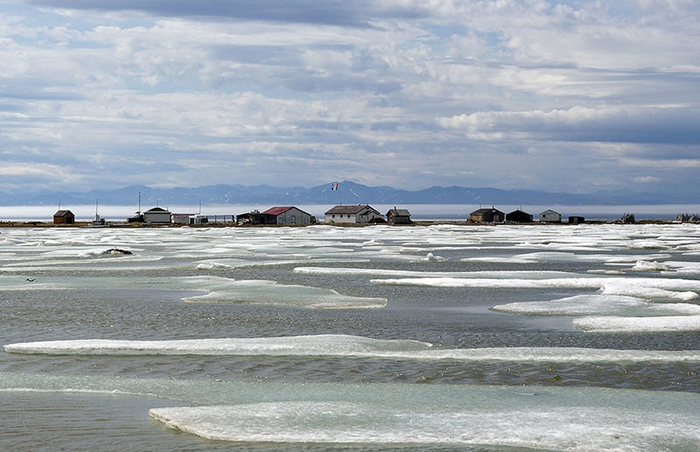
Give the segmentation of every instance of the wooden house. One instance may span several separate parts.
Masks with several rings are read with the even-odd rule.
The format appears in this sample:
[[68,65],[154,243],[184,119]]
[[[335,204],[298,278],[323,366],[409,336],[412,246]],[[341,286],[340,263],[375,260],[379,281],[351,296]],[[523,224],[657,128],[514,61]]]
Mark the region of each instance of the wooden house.
[[58,210],[53,217],[53,224],[75,224],[75,215],[69,210]]
[[364,224],[379,221],[384,221],[383,215],[375,209],[368,205],[343,205],[335,206],[326,212],[325,213],[325,223],[358,224]]
[[505,216],[506,222],[521,223],[528,223],[533,222],[533,215],[525,212],[521,210],[516,210],[509,213]]
[[387,212],[386,217],[388,223],[393,225],[404,224],[412,224],[411,216],[410,212],[406,209],[398,209],[395,207]]
[[561,214],[551,209],[548,209],[540,214],[540,222],[547,223],[561,223],[562,219]]
[[497,209],[493,208],[482,208],[470,213],[468,221],[475,223],[500,223],[504,222],[505,218],[505,214]]
[[160,207],[155,207],[147,211],[143,212],[143,220],[145,223],[156,224],[169,224],[172,220],[172,216],[171,212],[167,210]]
[[265,216],[266,224],[291,225],[304,225],[313,223],[315,219],[312,215],[294,206],[282,206],[278,207],[273,207],[261,213]]

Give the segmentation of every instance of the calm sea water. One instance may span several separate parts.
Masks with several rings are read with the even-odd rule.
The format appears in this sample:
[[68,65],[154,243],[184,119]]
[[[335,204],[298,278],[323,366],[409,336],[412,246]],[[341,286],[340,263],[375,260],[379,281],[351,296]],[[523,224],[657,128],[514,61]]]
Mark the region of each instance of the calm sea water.
[[700,446],[700,305],[700,226],[670,225],[489,226],[244,228],[74,229],[9,228],[0,230],[0,332],[5,351],[0,354],[0,445],[1,449],[184,450],[254,449],[367,450],[697,450]]

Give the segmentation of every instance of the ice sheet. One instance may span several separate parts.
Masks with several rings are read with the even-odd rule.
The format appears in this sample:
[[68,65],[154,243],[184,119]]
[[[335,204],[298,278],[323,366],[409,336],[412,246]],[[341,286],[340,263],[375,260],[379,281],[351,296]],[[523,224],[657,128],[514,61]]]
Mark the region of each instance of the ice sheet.
[[573,320],[573,325],[579,329],[588,332],[611,333],[634,333],[667,332],[700,331],[700,315],[695,315],[691,316],[640,317],[586,317]]
[[205,293],[199,296],[190,296],[182,299],[187,302],[212,303],[240,303],[261,304],[322,309],[371,309],[384,307],[387,302],[386,298],[347,296],[333,290],[299,285],[287,285],[268,280],[236,280],[229,278],[206,275],[185,277],[131,277],[127,279],[116,277],[79,277],[69,278],[45,276],[28,277],[10,276],[0,278],[0,290],[16,290],[20,291],[88,289],[119,289],[127,286],[132,289],[145,288],[151,289],[156,288],[177,291],[197,291]]
[[700,281],[684,279],[640,278],[599,278],[593,277],[532,279],[518,278],[506,279],[484,278],[442,277],[429,278],[421,277],[412,278],[380,279],[371,279],[372,283],[380,285],[393,285],[439,287],[452,287],[495,288],[506,289],[510,288],[547,290],[558,289],[596,290],[608,295],[620,295],[633,296],[644,299],[688,301],[699,297],[697,293],[700,289]]
[[[544,397],[533,393],[532,397],[512,395],[513,406],[504,410],[490,410],[472,406],[467,398],[463,406],[445,408],[429,406],[416,410],[369,402],[319,401],[258,403],[229,406],[177,407],[151,409],[148,414],[168,427],[209,439],[249,443],[271,442],[294,443],[381,445],[434,445],[442,447],[473,445],[494,445],[555,450],[588,451],[620,450],[635,451],[661,450],[698,446],[700,439],[697,414],[687,418],[673,410],[655,408],[651,412],[609,402],[599,407],[571,406],[571,402],[549,394]],[[538,397],[549,402],[546,407],[538,403],[524,404],[517,399],[532,401]]]
[[602,295],[581,295],[548,301],[534,302],[518,302],[494,306],[492,309],[496,311],[525,315],[552,315],[575,316],[598,315],[658,315],[700,315],[700,306],[695,304],[679,303],[655,304],[632,296]]
[[210,355],[233,356],[324,356],[397,360],[408,360],[514,362],[602,363],[607,362],[700,362],[700,350],[672,351],[620,350],[612,349],[536,347],[471,348],[467,349],[437,349],[428,343],[411,340],[380,340],[366,337],[342,335],[305,336],[156,341],[105,340],[82,340],[35,342],[8,344],[4,346],[6,353],[23,354],[69,355]]

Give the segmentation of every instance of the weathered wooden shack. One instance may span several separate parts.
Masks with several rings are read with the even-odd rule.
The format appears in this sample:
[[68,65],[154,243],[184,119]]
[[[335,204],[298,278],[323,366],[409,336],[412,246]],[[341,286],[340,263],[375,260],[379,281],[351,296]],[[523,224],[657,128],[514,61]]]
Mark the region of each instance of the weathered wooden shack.
[[75,215],[69,210],[58,210],[53,216],[53,224],[75,224]]
[[507,214],[505,218],[506,222],[521,223],[528,223],[533,222],[533,215],[518,209],[514,211]]
[[477,223],[500,223],[504,222],[505,218],[505,214],[496,208],[492,207],[493,208],[482,208],[470,213],[469,217],[468,222]]
[[389,210],[386,215],[387,221],[388,223],[393,225],[406,224],[412,224],[411,216],[410,212],[406,209],[398,209],[395,207]]

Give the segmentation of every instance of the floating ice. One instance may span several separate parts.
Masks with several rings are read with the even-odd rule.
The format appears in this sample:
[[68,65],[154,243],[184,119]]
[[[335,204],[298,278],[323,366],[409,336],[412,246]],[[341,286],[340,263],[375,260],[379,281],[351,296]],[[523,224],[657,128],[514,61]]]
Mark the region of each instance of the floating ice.
[[587,332],[614,333],[634,333],[667,332],[700,331],[700,315],[693,315],[691,316],[640,317],[586,317],[573,320],[574,327]]
[[447,259],[443,257],[435,255],[432,253],[428,253],[425,259],[426,261],[433,262],[439,262],[446,261]]
[[672,351],[656,351],[576,348],[522,347],[453,349],[437,349],[428,343],[411,340],[382,340],[357,336],[339,335],[308,336],[153,341],[103,340],[78,340],[35,342],[8,344],[4,346],[6,353],[25,354],[71,355],[192,355],[251,356],[317,356],[403,360],[459,361],[468,362],[563,362],[567,363],[642,362],[700,362],[700,350]]
[[519,302],[493,306],[494,311],[525,315],[552,315],[575,316],[600,315],[682,315],[700,315],[700,305],[681,303],[655,304],[639,298],[626,296],[597,294],[599,295],[581,295],[548,301],[536,302]]
[[[529,388],[523,394],[509,388],[466,388],[455,395],[457,399],[446,403],[440,391],[430,391],[435,398],[426,400],[424,395],[415,398],[411,387],[398,392],[392,387],[379,397],[372,388],[366,388],[368,394],[350,401],[337,397],[330,399],[317,397],[312,400],[283,400],[270,402],[212,406],[157,408],[148,411],[151,417],[162,422],[168,427],[214,440],[251,443],[354,444],[368,447],[386,445],[432,445],[443,448],[473,445],[556,450],[605,451],[690,450],[700,445],[698,396],[691,393],[686,401],[681,394],[639,393],[603,390],[572,390]],[[640,400],[647,395],[651,396],[649,400]]]
[[[130,288],[135,289],[141,288],[180,291],[191,291],[204,292],[204,295],[184,297],[183,301],[206,303],[238,303],[259,304],[324,309],[348,309],[383,308],[387,302],[387,298],[357,297],[340,294],[335,290],[298,285],[287,285],[268,280],[237,280],[221,277],[204,275],[189,277],[164,277],[160,278],[130,277],[127,281]],[[38,276],[34,278],[27,278],[18,276],[0,278],[0,290],[13,290],[34,291],[38,290],[105,289],[117,289],[125,287],[125,279],[117,277],[80,277],[70,278]]]
[[519,278],[507,279],[483,278],[445,277],[426,278],[422,276],[412,278],[384,279],[371,279],[372,284],[385,285],[394,285],[440,287],[502,288],[539,289],[575,289],[582,290],[586,289],[597,290],[604,294],[633,296],[646,299],[664,299],[688,301],[698,297],[696,291],[700,291],[700,281],[683,279],[641,278],[618,278],[614,277],[606,278],[589,277],[569,278],[528,279]]
[[173,405],[189,405],[150,409],[149,414],[169,427],[208,438],[242,443],[242,448],[274,448],[274,443],[288,442],[298,446],[356,445],[366,449],[381,447],[437,448],[446,449],[461,447],[493,448],[502,447],[582,451],[606,451],[697,450],[700,445],[700,394],[616,389],[519,386],[374,384],[296,383],[160,379],[147,379],[83,376],[62,376],[0,372],[0,392],[50,392],[91,395],[109,394],[113,397],[124,395],[173,400]]
[[[206,295],[186,297],[184,301],[188,302],[211,303],[243,303],[288,306],[323,309],[382,308],[387,304],[387,298],[358,297],[343,295],[333,290],[297,285],[287,285],[279,284],[274,281],[260,280],[244,280],[240,281],[221,278],[216,286],[210,285],[194,286],[190,288],[200,290],[206,287],[209,291]],[[209,281],[210,277],[204,280]]]
[[492,256],[469,258],[461,259],[466,262],[473,261],[521,264],[530,264],[554,262],[587,262],[609,264],[618,264],[635,262],[641,260],[660,260],[672,258],[669,254],[640,255],[618,254],[578,254],[571,252],[540,252],[521,254],[508,257],[498,257]]
[[630,270],[637,271],[644,271],[646,272],[651,271],[655,271],[659,272],[664,271],[669,271],[669,266],[663,263],[652,261],[638,260],[635,265]]
[[304,274],[337,275],[361,275],[409,277],[418,278],[448,278],[452,277],[476,279],[501,279],[524,278],[539,280],[543,279],[572,277],[577,276],[576,273],[553,271],[485,271],[463,272],[434,272],[403,270],[396,270],[381,268],[362,268],[340,267],[296,267],[293,272]]

